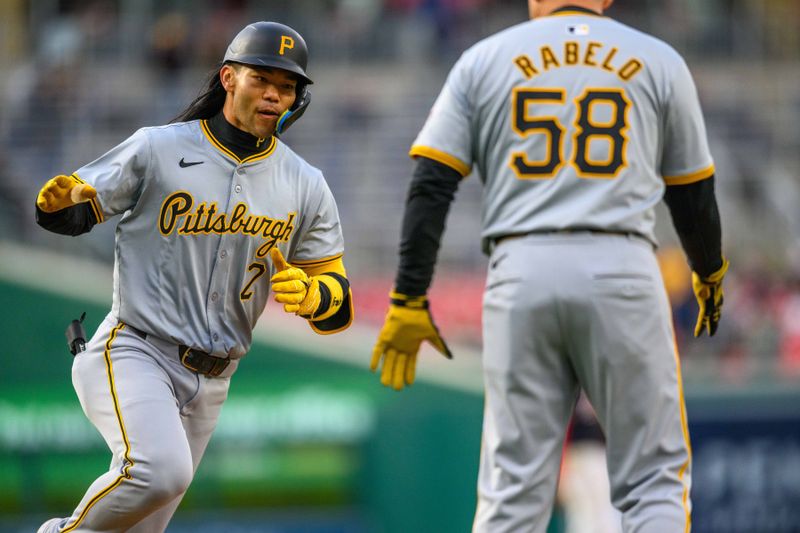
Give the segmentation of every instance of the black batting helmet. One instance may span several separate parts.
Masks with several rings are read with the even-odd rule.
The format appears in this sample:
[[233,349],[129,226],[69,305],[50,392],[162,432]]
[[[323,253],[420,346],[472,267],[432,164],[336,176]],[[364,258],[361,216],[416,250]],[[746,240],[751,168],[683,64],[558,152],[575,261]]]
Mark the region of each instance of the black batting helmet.
[[238,33],[228,47],[223,62],[234,62],[257,67],[273,67],[289,71],[299,76],[304,84],[313,84],[312,80],[306,75],[308,56],[307,46],[301,35],[293,29],[280,23],[263,21],[248,25]]
[[308,55],[307,45],[300,34],[288,26],[279,23],[262,21],[248,25],[236,35],[227,49],[223,61],[244,64],[250,66],[279,68],[296,74],[299,78],[295,103],[279,119],[276,126],[276,134],[281,134],[298,119],[302,116],[310,102],[311,96],[307,86],[313,82],[306,74]]
[[[222,63],[234,63],[257,67],[279,68],[293,73],[298,77],[295,102],[279,119],[276,126],[276,133],[280,134],[302,115],[309,104],[311,95],[308,86],[312,81],[306,74],[308,55],[307,45],[301,35],[288,26],[274,22],[257,22],[247,26],[236,35],[228,47]],[[226,99],[226,92],[221,83],[219,65],[209,77],[208,86],[184,111],[174,118],[172,122],[185,121],[211,118],[221,110]]]

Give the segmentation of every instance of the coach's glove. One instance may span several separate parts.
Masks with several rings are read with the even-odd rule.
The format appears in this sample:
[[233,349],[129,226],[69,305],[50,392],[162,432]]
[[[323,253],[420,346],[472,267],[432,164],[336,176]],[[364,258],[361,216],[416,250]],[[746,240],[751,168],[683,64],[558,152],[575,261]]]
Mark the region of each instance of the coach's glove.
[[63,175],[59,175],[47,181],[40,191],[37,197],[37,205],[43,212],[52,213],[74,205],[88,201],[96,197],[96,190],[90,185],[85,183],[81,183],[73,178]]
[[414,382],[417,356],[422,341],[426,340],[432,344],[434,348],[447,358],[452,359],[452,353],[443,339],[434,323],[428,308],[428,302],[426,296],[408,296],[393,292],[390,293],[391,303],[372,355],[370,367],[372,371],[376,371],[382,359],[381,383],[385,386],[400,390]]
[[723,258],[723,263],[720,269],[706,277],[701,277],[695,272],[692,273],[692,280],[693,288],[699,307],[699,311],[698,318],[694,332],[694,337],[699,337],[704,330],[708,332],[709,336],[713,336],[716,332],[721,315],[721,310],[724,300],[723,295],[722,282],[730,264],[727,259]]

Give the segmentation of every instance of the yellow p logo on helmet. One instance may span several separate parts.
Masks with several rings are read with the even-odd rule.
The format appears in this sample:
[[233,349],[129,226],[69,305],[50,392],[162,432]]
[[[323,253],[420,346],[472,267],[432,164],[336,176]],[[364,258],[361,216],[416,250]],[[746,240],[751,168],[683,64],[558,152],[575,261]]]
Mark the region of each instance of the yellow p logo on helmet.
[[279,55],[284,55],[285,49],[293,49],[295,44],[294,40],[291,36],[283,35],[281,37],[281,42],[279,51]]
[[302,36],[290,27],[275,22],[261,21],[250,24],[240,31],[228,46],[222,62],[226,63],[230,62],[259,67],[268,67],[286,70],[298,76],[298,81],[308,85],[314,82],[305,73],[308,59],[308,48]]

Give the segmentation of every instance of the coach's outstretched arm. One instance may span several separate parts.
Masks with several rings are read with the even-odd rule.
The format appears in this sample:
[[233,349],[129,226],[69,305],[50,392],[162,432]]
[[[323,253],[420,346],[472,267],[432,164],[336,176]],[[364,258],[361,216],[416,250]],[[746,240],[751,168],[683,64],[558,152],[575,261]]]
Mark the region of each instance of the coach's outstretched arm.
[[278,248],[272,248],[270,254],[276,272],[271,279],[271,287],[276,302],[283,304],[285,312],[296,314],[307,320],[314,331],[320,334],[332,334],[348,328],[353,319],[352,296],[341,257],[314,267],[299,268],[289,264]]
[[462,176],[458,171],[440,162],[424,157],[418,157],[405,208],[400,245],[400,260],[394,288],[390,295],[390,306],[372,355],[370,369],[376,371],[382,362],[381,383],[385,386],[400,390],[414,382],[417,354],[422,342],[427,340],[438,351],[447,358],[452,358],[452,353],[440,334],[430,313],[426,294],[430,286],[447,215]]
[[56,233],[73,236],[88,232],[98,221],[97,213],[101,213],[96,197],[97,191],[74,174],[70,176],[59,175],[47,181],[38,194],[36,202],[36,219],[38,224],[48,230]]
[[714,175],[707,178],[690,184],[667,186],[664,199],[670,211],[675,228],[692,269],[693,287],[699,307],[699,313],[693,336],[698,337],[706,330],[710,337],[716,332],[721,315],[723,300],[722,282],[730,264],[721,253],[721,224],[714,189]]

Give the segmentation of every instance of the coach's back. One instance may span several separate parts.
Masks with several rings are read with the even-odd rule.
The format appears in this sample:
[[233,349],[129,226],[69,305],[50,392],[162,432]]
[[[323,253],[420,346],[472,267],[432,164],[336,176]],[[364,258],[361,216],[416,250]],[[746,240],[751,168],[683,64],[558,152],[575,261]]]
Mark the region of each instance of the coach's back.
[[411,154],[448,160],[465,176],[475,164],[484,182],[483,233],[484,243],[505,235],[564,229],[600,229],[641,234],[655,243],[653,206],[662,199],[665,184],[684,184],[710,177],[714,171],[694,82],[683,59],[666,43],[606,17],[576,7],[522,23],[483,40],[465,52],[453,68],[425,126],[411,148]]

